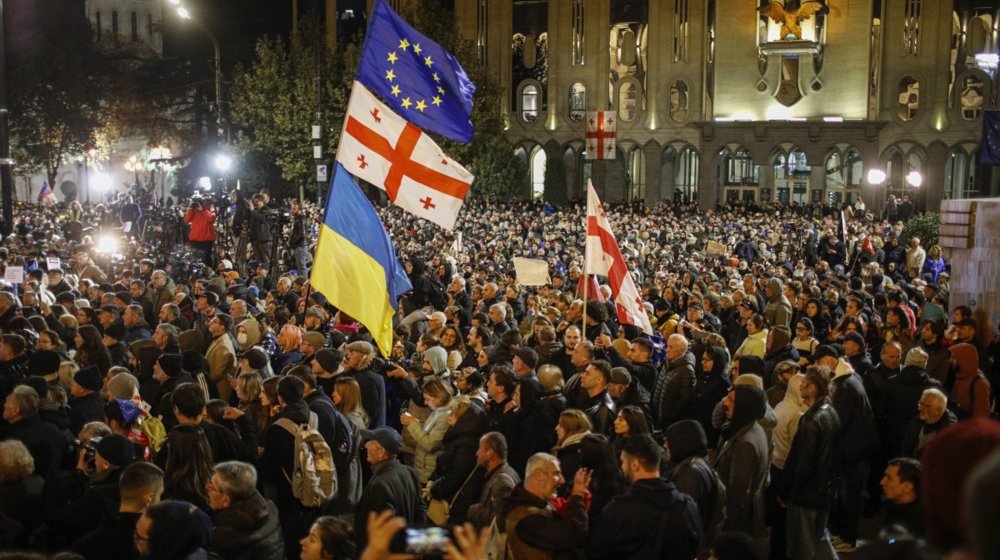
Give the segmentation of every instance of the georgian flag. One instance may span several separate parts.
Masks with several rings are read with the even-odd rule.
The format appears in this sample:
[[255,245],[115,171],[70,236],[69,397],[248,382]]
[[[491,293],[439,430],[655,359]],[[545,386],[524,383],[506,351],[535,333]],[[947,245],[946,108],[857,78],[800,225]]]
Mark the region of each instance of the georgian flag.
[[616,114],[611,111],[592,111],[587,113],[586,152],[586,159],[590,160],[611,159],[616,159]]
[[[361,84],[355,80],[337,154],[337,160],[350,173],[386,191],[390,200],[411,213],[451,230],[473,180],[471,173],[444,153],[420,128],[399,116]],[[415,101],[409,100],[413,111],[420,110]]]
[[626,266],[618,245],[613,234],[605,212],[591,181],[588,181],[587,214],[587,233],[585,251],[585,273],[606,276],[609,280],[613,298],[620,323],[637,326],[647,333],[652,334],[653,329],[644,307],[642,299]]

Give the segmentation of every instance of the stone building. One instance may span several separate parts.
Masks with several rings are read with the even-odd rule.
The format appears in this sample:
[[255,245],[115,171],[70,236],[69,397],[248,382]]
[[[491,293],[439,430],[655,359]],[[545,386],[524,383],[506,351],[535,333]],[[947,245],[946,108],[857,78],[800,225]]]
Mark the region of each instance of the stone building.
[[[918,208],[937,209],[942,199],[1000,194],[1000,173],[977,163],[983,110],[997,108],[998,4],[990,0],[827,0],[823,2],[729,0],[454,0],[459,29],[476,44],[480,63],[493,70],[506,91],[504,113],[508,136],[531,170],[532,194],[554,200],[580,197],[590,176],[608,200],[695,199],[705,208],[727,199],[843,203],[861,196],[869,208],[881,209],[890,194],[911,196]],[[589,161],[584,154],[587,112],[610,111],[617,117],[617,158]],[[561,171],[545,179],[547,165]]]

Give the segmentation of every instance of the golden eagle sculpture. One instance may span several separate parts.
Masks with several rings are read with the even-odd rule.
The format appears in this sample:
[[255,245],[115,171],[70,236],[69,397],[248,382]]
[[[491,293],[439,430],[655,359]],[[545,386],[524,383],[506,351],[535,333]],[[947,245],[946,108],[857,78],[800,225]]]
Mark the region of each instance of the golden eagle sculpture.
[[801,28],[799,23],[818,13],[826,13],[827,7],[823,1],[809,1],[801,3],[797,9],[791,10],[777,0],[771,0],[769,5],[760,11],[762,15],[771,19],[776,23],[781,24],[780,36],[782,40],[790,35],[801,40]]

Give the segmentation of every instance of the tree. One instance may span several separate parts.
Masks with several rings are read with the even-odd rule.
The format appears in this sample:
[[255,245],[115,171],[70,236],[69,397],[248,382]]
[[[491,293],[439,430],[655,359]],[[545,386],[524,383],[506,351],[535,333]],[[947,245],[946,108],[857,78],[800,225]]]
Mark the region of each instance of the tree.
[[93,146],[98,129],[106,128],[105,135],[111,131],[108,104],[104,103],[102,93],[108,90],[108,69],[93,40],[90,26],[81,10],[68,9],[63,0],[17,0],[10,2],[6,24],[8,52],[8,79],[12,152],[29,168],[44,169],[49,182],[53,187],[60,166],[70,158]]
[[322,49],[320,53],[323,76],[323,108],[324,154],[332,157],[338,142],[349,92],[350,81],[358,56],[356,47],[350,44],[334,53],[326,49],[317,27],[304,29],[298,45],[292,48],[279,38],[263,37],[257,44],[255,61],[249,66],[236,68],[231,96],[233,124],[243,128],[237,134],[237,145],[244,153],[256,152],[272,160],[281,170],[281,176],[285,181],[305,180],[307,185],[313,185],[314,169],[311,129],[316,119],[316,48]]

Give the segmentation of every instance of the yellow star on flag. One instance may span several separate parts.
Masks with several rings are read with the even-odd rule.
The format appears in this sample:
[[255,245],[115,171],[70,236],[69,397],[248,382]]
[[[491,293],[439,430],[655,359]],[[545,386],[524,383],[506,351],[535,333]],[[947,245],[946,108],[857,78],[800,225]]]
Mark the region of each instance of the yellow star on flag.
[[440,82],[440,78],[437,72],[433,72],[432,76],[435,82]]
[[401,50],[406,51],[410,45],[409,41],[405,38],[404,38],[400,40],[399,47]]
[[422,52],[422,48],[420,47],[419,43],[417,43],[413,45],[413,49],[414,53],[418,55]]
[[420,111],[423,112],[426,108],[427,106],[424,100],[419,100],[416,104],[415,108]]
[[395,96],[399,97],[397,96],[400,94],[401,90],[399,85],[393,85],[391,91],[391,93]]
[[440,106],[442,102],[442,99],[438,96],[434,96],[432,99],[432,104],[436,106]]
[[409,108],[412,104],[412,103],[409,97],[407,97],[402,100],[401,104],[403,108]]
[[393,52],[388,53],[388,59],[387,57],[388,62],[393,63],[393,64],[397,61],[398,57],[394,50]]
[[385,76],[388,81],[393,81],[396,77],[393,70],[391,69],[390,69],[386,71],[386,75]]
[[424,62],[426,66],[430,68],[433,64],[431,55],[424,58]]
[[439,86],[436,87],[437,91],[442,95],[446,94],[445,93],[445,91],[443,87]]

